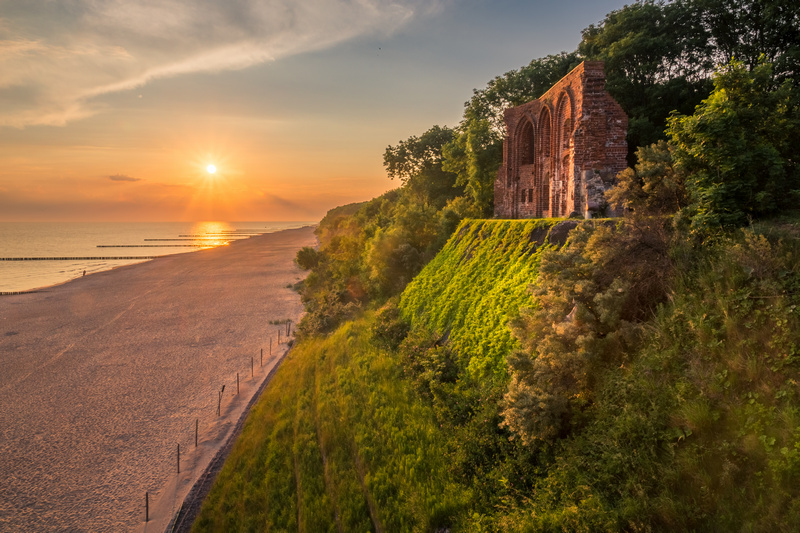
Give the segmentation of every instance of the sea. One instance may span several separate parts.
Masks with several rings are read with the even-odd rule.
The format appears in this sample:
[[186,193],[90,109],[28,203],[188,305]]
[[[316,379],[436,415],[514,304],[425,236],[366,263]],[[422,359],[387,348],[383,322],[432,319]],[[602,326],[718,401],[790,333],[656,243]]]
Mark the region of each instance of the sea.
[[35,290],[63,283],[77,277],[148,260],[158,256],[185,253],[222,245],[259,234],[269,233],[316,224],[312,221],[272,222],[249,221],[239,222],[0,222],[0,294],[11,294]]

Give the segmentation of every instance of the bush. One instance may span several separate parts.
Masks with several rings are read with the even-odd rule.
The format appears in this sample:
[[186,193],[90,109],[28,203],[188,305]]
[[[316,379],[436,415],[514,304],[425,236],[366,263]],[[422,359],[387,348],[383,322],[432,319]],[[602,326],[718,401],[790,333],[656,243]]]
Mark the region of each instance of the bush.
[[295,261],[300,268],[304,270],[310,270],[315,268],[319,265],[320,259],[320,255],[318,251],[311,247],[303,247],[297,252]]
[[604,366],[624,364],[628,352],[636,345],[641,322],[650,318],[656,306],[666,298],[672,266],[669,258],[668,223],[662,219],[650,218],[639,222],[584,222],[573,230],[566,245],[559,249],[551,248],[543,254],[537,283],[532,290],[539,306],[522,312],[520,318],[512,322],[515,335],[522,347],[507,358],[512,379],[505,398],[504,423],[527,444],[537,440],[551,441],[568,433],[581,424],[581,413],[593,404],[598,374]]
[[400,312],[397,306],[397,300],[393,298],[377,311],[375,321],[372,327],[372,333],[374,338],[386,347],[392,350],[397,350],[402,342],[407,337],[409,329],[409,324],[401,317]]

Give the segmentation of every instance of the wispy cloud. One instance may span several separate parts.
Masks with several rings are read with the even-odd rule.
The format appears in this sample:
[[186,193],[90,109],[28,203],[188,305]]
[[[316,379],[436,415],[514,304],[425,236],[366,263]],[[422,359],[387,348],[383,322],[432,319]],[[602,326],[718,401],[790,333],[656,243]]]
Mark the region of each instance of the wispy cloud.
[[109,180],[120,182],[136,182],[141,181],[141,178],[137,178],[125,175],[118,174],[108,176]]
[[100,95],[134,88],[155,79],[195,72],[210,72],[245,68],[256,64],[327,47],[358,36],[377,32],[390,33],[417,17],[439,10],[444,0],[140,0],[73,0],[67,3],[48,0],[0,0],[0,125],[21,127],[36,124],[60,125],[98,112],[97,104],[93,100]]

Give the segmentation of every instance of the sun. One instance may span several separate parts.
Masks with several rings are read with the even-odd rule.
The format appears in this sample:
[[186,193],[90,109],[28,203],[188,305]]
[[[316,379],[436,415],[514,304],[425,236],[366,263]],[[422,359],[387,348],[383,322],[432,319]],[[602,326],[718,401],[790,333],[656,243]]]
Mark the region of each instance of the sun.
[[212,174],[216,173],[217,169],[215,165],[214,164],[210,164],[206,167],[206,171],[210,174]]

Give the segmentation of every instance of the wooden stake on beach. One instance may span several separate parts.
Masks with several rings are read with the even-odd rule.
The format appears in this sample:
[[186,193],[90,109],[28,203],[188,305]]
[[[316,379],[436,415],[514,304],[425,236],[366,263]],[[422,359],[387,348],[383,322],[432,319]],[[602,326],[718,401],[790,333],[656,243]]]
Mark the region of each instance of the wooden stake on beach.
[[239,375],[238,371],[236,375],[237,383],[237,396],[239,393]]
[[177,472],[179,475],[180,471],[180,444],[178,444],[177,447]]
[[278,329],[278,345],[280,345],[280,329]]
[[146,520],[144,521],[148,522],[149,520],[149,495],[147,491],[146,490],[145,497],[145,504]]
[[221,412],[221,401],[222,395],[224,391],[225,387],[225,385],[223,385],[219,392],[218,407],[218,416],[220,416]]
[[251,378],[255,377],[254,376],[254,360],[252,356],[251,358]]
[[197,449],[198,444],[198,440],[199,424],[199,419],[196,419],[196,423],[195,440],[195,446]]
[[269,354],[271,357],[272,351],[272,340],[270,336],[269,341]]
[[261,356],[260,362],[260,366],[264,367],[263,366],[263,348],[261,348],[260,351],[260,358]]

